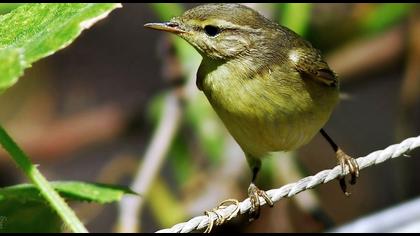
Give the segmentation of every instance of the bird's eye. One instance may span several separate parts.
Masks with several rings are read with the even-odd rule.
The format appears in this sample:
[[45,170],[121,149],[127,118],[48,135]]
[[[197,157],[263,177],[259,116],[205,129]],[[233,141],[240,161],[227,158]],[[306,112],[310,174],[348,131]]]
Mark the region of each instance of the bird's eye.
[[207,35],[213,37],[219,34],[220,33],[220,29],[218,27],[210,25],[208,25],[204,27],[204,30]]

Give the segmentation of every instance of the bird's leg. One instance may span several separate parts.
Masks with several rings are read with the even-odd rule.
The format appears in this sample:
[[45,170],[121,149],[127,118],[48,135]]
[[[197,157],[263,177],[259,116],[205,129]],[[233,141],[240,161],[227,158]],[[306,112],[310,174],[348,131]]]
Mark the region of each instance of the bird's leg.
[[345,178],[344,174],[346,164],[349,168],[349,172],[351,176],[350,184],[354,185],[356,182],[356,180],[359,176],[359,167],[357,161],[353,158],[349,156],[340,148],[338,146],[332,139],[324,130],[325,129],[321,129],[320,132],[322,135],[328,142],[336,153],[336,156],[340,165],[342,169],[342,176],[339,178],[340,186],[342,190],[347,197],[351,194],[347,191],[347,187],[345,182]]
[[259,189],[254,183],[258,174],[260,167],[258,166],[259,167],[255,167],[251,170],[253,171],[253,175],[251,183],[248,189],[248,194],[251,202],[251,206],[249,214],[250,216],[250,221],[254,220],[258,218],[260,214],[260,201],[259,197],[262,197],[271,208],[274,205],[272,201],[269,197],[265,191]]

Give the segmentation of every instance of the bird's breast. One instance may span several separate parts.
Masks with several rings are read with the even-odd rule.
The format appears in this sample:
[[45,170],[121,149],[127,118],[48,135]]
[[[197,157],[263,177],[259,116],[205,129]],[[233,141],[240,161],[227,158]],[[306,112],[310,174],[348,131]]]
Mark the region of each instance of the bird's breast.
[[232,135],[245,152],[257,157],[262,156],[269,152],[294,149],[308,142],[320,130],[327,120],[336,102],[334,91],[325,91],[316,84],[307,84],[296,74],[277,68],[268,67],[261,71],[249,70],[227,64],[207,71],[205,67],[201,68],[202,77],[202,89],[214,109]]

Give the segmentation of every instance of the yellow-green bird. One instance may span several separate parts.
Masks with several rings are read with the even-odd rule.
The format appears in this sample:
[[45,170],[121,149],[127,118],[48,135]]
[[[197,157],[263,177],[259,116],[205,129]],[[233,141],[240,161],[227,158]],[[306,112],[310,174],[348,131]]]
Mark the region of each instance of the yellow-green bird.
[[[165,23],[148,23],[146,27],[173,33],[184,39],[200,53],[203,59],[197,73],[196,83],[198,88],[203,91],[208,100],[231,134],[243,150],[253,175],[248,191],[251,202],[250,219],[259,217],[260,196],[272,207],[272,202],[265,192],[257,188],[254,183],[261,166],[261,161],[269,152],[294,150],[308,143],[319,131],[326,138],[333,148],[343,169],[347,164],[352,175],[351,183],[355,183],[358,172],[357,162],[342,151],[322,129],[339,100],[339,83],[336,75],[322,58],[319,51],[308,42],[289,29],[269,20],[251,8],[238,4],[204,4],[186,11],[182,16],[176,17]],[[339,182],[345,192],[344,176]]]

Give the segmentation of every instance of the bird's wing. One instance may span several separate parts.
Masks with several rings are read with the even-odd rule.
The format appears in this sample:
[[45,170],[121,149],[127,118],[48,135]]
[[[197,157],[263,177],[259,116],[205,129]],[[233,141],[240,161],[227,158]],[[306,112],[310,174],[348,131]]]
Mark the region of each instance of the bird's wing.
[[296,70],[301,74],[303,79],[307,78],[315,80],[328,86],[334,87],[338,86],[338,80],[336,74],[331,70],[327,64],[322,58],[317,50],[313,48],[307,48],[303,49],[292,49],[289,54],[289,58],[294,65]]

